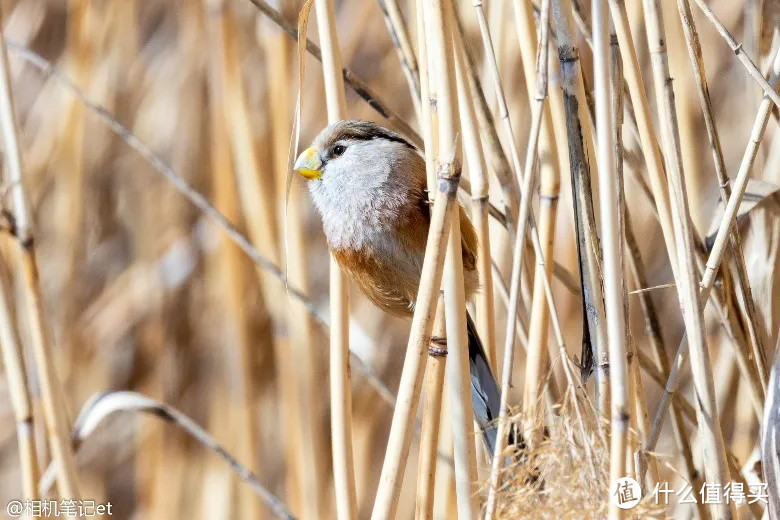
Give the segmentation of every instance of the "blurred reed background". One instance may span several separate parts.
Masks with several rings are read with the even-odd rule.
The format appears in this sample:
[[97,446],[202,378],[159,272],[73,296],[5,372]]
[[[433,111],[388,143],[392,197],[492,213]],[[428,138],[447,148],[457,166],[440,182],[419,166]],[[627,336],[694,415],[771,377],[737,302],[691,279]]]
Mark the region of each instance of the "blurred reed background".
[[[298,177],[286,194],[298,75],[297,44],[267,16],[269,5],[294,29],[303,1],[4,0],[2,10],[21,160],[21,180],[16,178],[5,125],[0,332],[5,354],[0,379],[0,503],[35,496],[34,483],[53,458],[67,462],[68,428],[94,393],[130,390],[174,407],[190,418],[247,468],[298,518],[336,518],[328,372],[329,258],[319,220]],[[635,52],[637,68],[625,67],[611,114],[624,114],[620,160],[624,172],[627,248],[622,271],[602,273],[595,255],[600,218],[596,142],[600,103],[593,85],[604,85],[603,57],[592,52],[591,6],[583,0],[495,1],[442,3],[461,96],[460,115],[472,103],[473,130],[454,128],[466,149],[463,174],[476,197],[484,189],[496,211],[488,221],[486,203],[461,197],[493,259],[480,258],[483,289],[476,303],[478,323],[499,381],[504,362],[515,224],[511,216],[535,214],[562,334],[557,336],[530,244],[518,298],[518,336],[508,403],[522,414],[514,419],[530,441],[534,465],[516,466],[502,475],[495,510],[500,517],[597,518],[608,515],[609,440],[598,436],[609,420],[608,386],[587,382],[588,397],[566,391],[580,372],[560,361],[560,346],[577,362],[583,334],[606,346],[601,284],[626,283],[628,376],[627,470],[650,492],[657,481],[675,487],[711,478],[697,432],[692,363],[680,370],[679,394],[655,440],[650,430],[674,354],[686,328],[675,287],[675,211],[670,210],[665,178],[682,169],[696,245],[689,258],[705,262],[723,213],[719,174],[735,179],[758,113],[769,120],[747,172],[751,178],[738,221],[745,266],[728,250],[703,317],[711,368],[692,342],[695,369],[711,380],[733,480],[766,481],[760,466],[760,422],[779,323],[780,157],[777,109],[738,58],[749,55],[763,74],[771,70],[780,41],[777,0],[713,0],[705,4],[742,47],[736,55],[698,6],[683,0],[608,2],[614,20],[621,9],[630,28],[614,23],[624,63]],[[271,518],[275,514],[232,469],[158,410],[157,414],[126,412],[110,416],[78,442],[71,476],[81,498],[113,503],[113,518],[160,519]],[[435,49],[420,57],[420,14],[427,10],[411,0],[342,0],[333,2],[340,60],[401,120],[429,140],[426,66],[436,71]],[[355,518],[367,518],[374,507],[410,325],[381,313],[350,286],[349,314]],[[453,518],[457,513],[450,421],[442,419],[431,514],[423,507],[416,481],[420,436],[414,434],[397,505],[398,518]],[[309,142],[328,121],[321,65],[309,55],[302,91],[301,144]],[[654,8],[660,6],[679,137],[667,136],[668,101],[656,84],[647,34],[658,34]],[[722,152],[715,160],[682,21],[687,13],[698,32],[712,112]],[[261,267],[191,200],[199,192],[268,260]],[[580,117],[592,179],[572,188],[571,165],[583,160],[572,147],[572,118]],[[633,516],[720,517],[717,509],[675,503],[637,510]],[[346,86],[346,117],[368,119],[403,132],[397,121],[389,121]],[[587,307],[598,314],[585,330],[575,219],[582,225]],[[21,242],[19,186],[26,190],[35,243]],[[476,437],[481,497],[488,497],[490,460]],[[519,199],[525,175],[538,168],[539,198]],[[132,394],[119,394],[108,409],[151,408]],[[472,79],[480,81],[495,130],[487,131]],[[488,27],[503,93],[497,94],[493,67],[484,50]],[[578,70],[561,69],[561,58],[579,50]],[[310,39],[318,43],[319,12],[312,11]],[[528,469],[538,469],[549,493],[541,493]],[[537,63],[537,43],[549,37],[548,55]],[[539,97],[537,80],[544,68],[549,90]],[[550,20],[549,36],[536,33],[540,16]],[[751,519],[761,508],[740,506],[738,516]],[[169,179],[173,173],[190,185],[183,194]],[[596,214],[590,221],[582,202],[589,197]],[[54,420],[60,444],[43,425]],[[42,382],[47,362],[57,378]],[[575,91],[574,98],[562,96],[566,80]],[[680,165],[668,163],[677,143]],[[307,293],[317,312],[296,296]],[[596,379],[606,369],[597,355]],[[620,233],[611,246],[624,250]],[[280,277],[289,275],[290,295]]]

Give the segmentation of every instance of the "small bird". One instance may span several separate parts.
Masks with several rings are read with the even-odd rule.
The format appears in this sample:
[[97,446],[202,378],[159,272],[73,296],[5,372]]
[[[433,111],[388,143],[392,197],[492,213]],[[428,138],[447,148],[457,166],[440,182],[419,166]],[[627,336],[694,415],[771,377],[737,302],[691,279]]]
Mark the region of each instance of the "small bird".
[[[321,131],[310,147],[301,153],[293,167],[308,181],[309,192],[320,215],[329,248],[341,268],[371,301],[381,309],[393,315],[410,318],[413,314],[421,275],[430,221],[430,208],[427,194],[425,162],[419,150],[401,136],[371,122],[348,120],[332,124]],[[491,455],[495,446],[496,428],[492,421],[498,416],[500,408],[499,391],[472,319],[467,314],[472,401],[475,417],[483,432],[486,445]],[[477,236],[463,209],[459,207],[465,291],[469,299],[479,287],[475,260]]]

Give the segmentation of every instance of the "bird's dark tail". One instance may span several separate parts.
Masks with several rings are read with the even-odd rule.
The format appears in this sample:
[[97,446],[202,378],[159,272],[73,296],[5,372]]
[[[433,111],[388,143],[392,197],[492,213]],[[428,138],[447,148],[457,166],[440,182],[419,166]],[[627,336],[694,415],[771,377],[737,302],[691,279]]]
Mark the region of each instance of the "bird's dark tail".
[[497,426],[495,422],[500,412],[500,390],[490,367],[481,341],[477,332],[476,326],[470,315],[467,315],[467,326],[469,345],[470,375],[472,400],[474,416],[483,432],[484,440],[491,457],[496,446]]

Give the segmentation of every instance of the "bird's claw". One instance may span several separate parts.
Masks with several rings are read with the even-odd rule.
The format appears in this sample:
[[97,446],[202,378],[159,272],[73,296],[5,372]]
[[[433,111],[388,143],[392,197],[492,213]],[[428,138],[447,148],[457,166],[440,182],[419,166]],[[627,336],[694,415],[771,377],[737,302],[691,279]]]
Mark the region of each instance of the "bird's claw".
[[433,357],[443,357],[447,355],[447,342],[446,337],[432,336],[431,339],[431,344],[428,349],[429,355]]

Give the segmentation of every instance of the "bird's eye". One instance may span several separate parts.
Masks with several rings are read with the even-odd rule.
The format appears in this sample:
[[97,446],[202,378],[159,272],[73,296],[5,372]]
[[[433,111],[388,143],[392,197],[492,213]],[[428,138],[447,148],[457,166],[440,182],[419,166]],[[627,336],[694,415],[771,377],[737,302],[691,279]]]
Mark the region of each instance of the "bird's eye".
[[347,148],[343,145],[337,145],[333,147],[332,151],[332,155],[335,156],[339,156],[343,154]]

